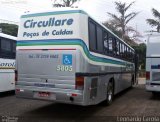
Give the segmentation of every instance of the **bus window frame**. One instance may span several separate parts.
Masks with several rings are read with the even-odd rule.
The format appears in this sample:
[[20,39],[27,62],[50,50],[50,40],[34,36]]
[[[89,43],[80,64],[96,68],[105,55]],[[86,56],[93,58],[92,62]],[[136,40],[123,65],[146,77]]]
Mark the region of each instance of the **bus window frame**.
[[[15,43],[15,46],[16,46],[16,41],[15,40],[9,39],[8,38],[0,37],[0,58],[4,58],[4,59],[15,59],[15,55],[16,55],[16,47],[15,47],[15,49],[13,49],[13,45]],[[5,40],[9,41],[10,44],[10,51],[9,50],[8,51],[1,48],[2,45],[2,39]],[[15,50],[15,51],[14,51]]]
[[[88,33],[89,37],[88,35],[89,43],[89,49],[92,53],[93,52],[109,56],[127,61],[132,62],[129,57],[130,57],[128,53],[129,53],[129,50],[135,51],[123,41],[119,39],[110,32],[103,27],[92,19],[93,18],[89,18],[88,21]],[[94,25],[95,29],[95,49],[91,48],[91,42],[92,44],[91,40],[90,29],[91,31],[90,27],[90,23],[92,23]],[[97,35],[97,28],[100,28],[102,31],[102,41],[101,39],[102,47],[104,49],[98,50],[98,44],[97,40],[98,42]],[[118,45],[118,49],[116,50],[113,46],[115,45],[117,48],[117,44]],[[107,49],[104,44],[105,42],[106,40],[107,45]],[[112,41],[112,43],[108,42],[110,41]],[[107,36],[107,38],[104,37]],[[135,54],[134,52],[133,56]],[[118,44],[116,43],[118,42]],[[111,40],[110,39],[111,37]]]

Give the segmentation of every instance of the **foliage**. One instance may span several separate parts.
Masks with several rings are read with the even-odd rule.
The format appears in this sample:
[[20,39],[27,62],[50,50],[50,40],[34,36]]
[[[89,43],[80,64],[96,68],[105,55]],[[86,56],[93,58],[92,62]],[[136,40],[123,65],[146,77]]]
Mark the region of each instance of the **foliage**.
[[107,21],[103,23],[103,25],[110,29],[110,30],[118,36],[121,37],[122,35],[121,31],[117,30],[117,29],[112,22],[107,22]]
[[[103,23],[103,25],[110,29],[110,30],[120,38],[122,37],[122,33],[119,29],[118,31],[117,29],[113,24],[106,21],[106,22]],[[125,35],[124,34],[123,40],[127,43],[132,46],[137,46],[137,43],[134,42],[134,38],[130,38],[129,36]]]
[[54,0],[54,2],[53,6],[56,7],[70,7],[76,2],[80,0],[63,0],[57,1],[59,0]]
[[148,19],[146,20],[149,25],[151,25],[151,27],[157,27],[157,30],[155,31],[160,32],[160,11],[159,13],[156,9],[152,8],[152,13],[155,18],[156,19]]
[[115,27],[120,30],[122,34],[122,38],[124,37],[127,30],[127,27],[126,27],[129,22],[138,14],[138,12],[134,12],[128,13],[129,8],[136,2],[132,2],[128,5],[125,3],[119,2],[115,2],[116,7],[115,7],[116,9],[119,14],[119,15],[114,14],[109,12],[107,12],[110,17],[111,15],[112,20],[111,20],[114,27]]
[[145,65],[146,57],[145,59],[146,55],[146,44],[142,43],[142,44],[137,45],[139,46],[133,46],[133,47],[138,55],[139,57],[139,66],[141,66],[141,69],[145,69]]
[[123,37],[125,42],[131,46],[137,46],[139,45],[135,42],[134,42],[133,38],[132,40],[129,36],[125,36]]
[[18,26],[13,24],[4,23],[0,23],[0,28],[1,28],[3,33],[14,36],[17,36],[18,30]]

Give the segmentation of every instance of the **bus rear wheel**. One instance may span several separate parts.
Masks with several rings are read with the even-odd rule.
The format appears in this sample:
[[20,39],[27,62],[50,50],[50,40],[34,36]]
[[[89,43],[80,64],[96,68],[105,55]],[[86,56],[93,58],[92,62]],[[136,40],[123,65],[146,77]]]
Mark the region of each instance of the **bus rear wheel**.
[[158,92],[152,91],[152,94],[154,97],[159,96],[160,93]]
[[113,87],[113,82],[109,82],[107,86],[107,94],[106,103],[107,105],[111,105],[111,104],[113,100],[113,90],[114,92]]
[[134,76],[132,76],[131,83],[131,87],[132,89],[135,84],[134,80]]

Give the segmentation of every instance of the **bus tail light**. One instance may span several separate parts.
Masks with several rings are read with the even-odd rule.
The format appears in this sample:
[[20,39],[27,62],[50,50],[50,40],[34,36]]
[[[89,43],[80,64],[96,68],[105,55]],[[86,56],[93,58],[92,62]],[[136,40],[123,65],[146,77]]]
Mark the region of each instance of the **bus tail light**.
[[18,79],[18,72],[19,71],[15,70],[15,83],[17,83]]
[[81,77],[76,77],[76,87],[75,85],[76,89],[81,90],[85,89],[84,88],[84,77],[80,76]]
[[150,72],[148,71],[146,71],[146,80],[150,80]]

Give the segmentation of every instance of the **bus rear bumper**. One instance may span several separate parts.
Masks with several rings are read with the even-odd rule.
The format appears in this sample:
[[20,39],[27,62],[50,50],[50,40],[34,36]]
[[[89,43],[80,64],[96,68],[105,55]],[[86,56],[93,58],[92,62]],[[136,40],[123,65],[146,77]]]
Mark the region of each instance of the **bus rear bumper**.
[[[74,104],[79,105],[85,106],[88,104],[85,104],[83,97],[83,91],[81,92],[78,90],[69,90],[55,89],[49,90],[45,91],[47,90],[29,89],[16,87],[15,94],[16,92],[16,97],[19,98],[33,99],[40,100],[52,101],[60,103]],[[45,93],[49,93],[49,94],[47,97]]]
[[159,92],[160,92],[160,85],[146,85],[146,90],[150,92],[154,91]]

